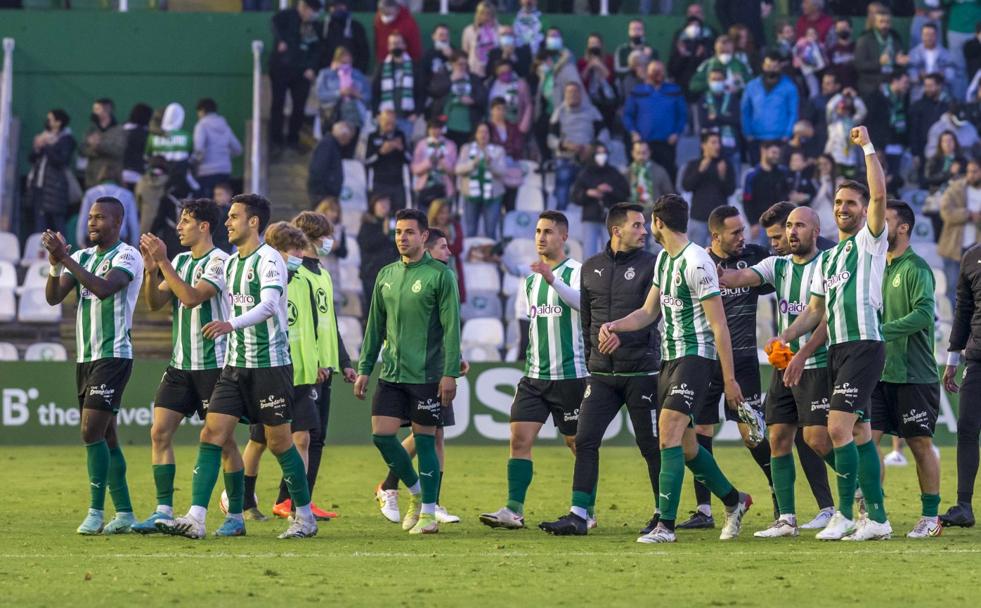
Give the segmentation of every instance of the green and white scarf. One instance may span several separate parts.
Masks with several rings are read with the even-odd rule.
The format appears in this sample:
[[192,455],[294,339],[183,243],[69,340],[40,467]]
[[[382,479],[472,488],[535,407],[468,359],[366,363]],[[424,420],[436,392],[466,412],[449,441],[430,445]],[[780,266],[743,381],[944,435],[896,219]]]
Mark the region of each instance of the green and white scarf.
[[400,116],[411,114],[415,112],[415,107],[413,93],[414,87],[411,58],[407,53],[402,53],[401,62],[397,67],[391,55],[386,58],[382,67],[381,90],[379,110],[394,110]]
[[427,139],[427,153],[432,167],[428,173],[426,185],[428,187],[444,185],[444,172],[441,164],[446,156],[446,147],[444,142],[441,138],[437,140]]
[[632,163],[630,168],[632,188],[631,189],[631,202],[635,204],[648,205],[652,205],[651,196],[651,181],[650,168],[648,163],[640,164]]
[[489,169],[486,153],[481,152],[477,145],[471,145],[469,151],[469,159],[472,161],[477,160],[474,171],[470,174],[468,182],[468,199],[484,202],[489,202],[493,200],[493,179]]
[[889,108],[890,116],[889,123],[898,134],[902,134],[906,133],[907,127],[907,119],[902,97],[894,93],[888,83],[881,84],[882,93],[889,103]]

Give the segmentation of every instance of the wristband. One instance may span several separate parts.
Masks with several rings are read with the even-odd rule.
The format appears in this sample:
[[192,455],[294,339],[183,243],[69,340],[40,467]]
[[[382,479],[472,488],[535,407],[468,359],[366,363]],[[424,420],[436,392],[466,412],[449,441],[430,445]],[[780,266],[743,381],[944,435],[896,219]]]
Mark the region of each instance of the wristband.
[[864,144],[862,147],[865,156],[874,155],[875,151],[874,145],[870,142],[871,143]]
[[949,366],[956,367],[960,364],[961,360],[961,352],[948,352],[946,365]]
[[62,274],[63,268],[63,264],[57,264],[50,266],[48,276],[54,278],[58,278]]

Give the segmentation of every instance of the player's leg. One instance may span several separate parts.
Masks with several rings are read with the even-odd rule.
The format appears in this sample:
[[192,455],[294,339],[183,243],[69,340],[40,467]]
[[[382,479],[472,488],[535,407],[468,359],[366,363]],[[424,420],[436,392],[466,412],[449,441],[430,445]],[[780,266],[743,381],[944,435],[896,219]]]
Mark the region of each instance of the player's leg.
[[264,420],[266,438],[269,449],[275,456],[281,468],[283,478],[290,492],[291,501],[296,514],[291,524],[286,531],[280,534],[279,538],[302,538],[315,536],[317,532],[317,523],[310,506],[311,501],[304,463],[293,441],[290,425],[286,423],[270,425],[268,418]]
[[436,428],[435,437],[435,446],[437,458],[439,465],[439,477],[436,495],[436,516],[439,523],[460,523],[460,518],[447,511],[441,502],[441,491],[445,481],[445,464],[446,460],[445,439],[445,426],[451,426],[455,423],[455,419],[452,406],[443,408],[441,425]]
[[891,402],[895,405],[900,422],[899,434],[907,443],[915,461],[921,496],[921,517],[912,531],[906,535],[910,538],[927,538],[941,535],[942,529],[938,516],[940,500],[940,466],[939,459],[934,449],[932,438],[939,409],[940,391],[939,384],[898,384],[888,386],[895,397]]
[[[712,367],[711,378],[706,389],[700,392],[701,396],[693,414],[694,428],[698,444],[709,453],[713,453],[713,439],[717,426],[720,421],[719,411],[721,398],[723,393],[723,384],[721,366],[715,361]],[[688,519],[678,524],[678,529],[710,529],[715,527],[715,522],[712,514],[711,501],[711,492],[698,479],[693,479],[694,493],[696,500],[696,508]]]
[[[332,391],[329,379],[320,385],[316,402],[319,426],[311,431],[307,473],[308,483],[312,495],[315,487],[318,475],[326,438]],[[285,483],[281,481],[281,492],[288,492]]]
[[975,398],[981,391],[981,362],[969,361],[966,366],[961,387],[957,423],[957,445],[956,449],[957,471],[957,503],[951,507],[940,517],[944,526],[972,527],[975,523],[972,505],[974,486],[979,464],[979,435],[981,435],[981,399]]
[[737,537],[740,532],[743,517],[753,503],[750,495],[741,492],[733,486],[721,470],[713,456],[698,445],[693,429],[686,429],[683,435],[683,448],[685,459],[685,466],[708,487],[713,494],[722,501],[726,509],[726,520],[720,535],[720,540],[729,540]]
[[653,497],[653,515],[640,531],[640,535],[648,534],[655,528],[660,518],[660,513],[657,507],[661,458],[657,437],[657,418],[659,409],[657,399],[657,389],[658,375],[640,376],[626,379],[625,400],[635,435],[635,441],[646,463]]
[[[438,523],[435,512],[436,507],[440,473],[439,461],[436,451],[435,436],[438,420],[438,413],[433,420],[421,420],[423,411],[413,417],[412,433],[415,438],[415,442],[417,454],[421,501],[418,521],[408,531],[412,534],[426,534],[438,532]],[[438,397],[430,399],[438,404]],[[431,412],[424,412],[432,416]]]
[[[316,401],[317,395],[316,384],[294,386],[292,411],[291,432],[293,443],[299,453],[304,465],[304,475],[307,480],[307,487],[309,488],[308,454],[311,441],[311,432],[320,427],[320,423]],[[285,482],[281,480],[279,493],[273,511],[274,515],[284,518],[288,518],[294,509],[289,493],[288,487],[284,488]],[[320,511],[318,515],[327,520],[326,513]],[[314,512],[314,505],[310,508]]]
[[512,529],[524,528],[524,506],[528,488],[531,484],[533,477],[532,445],[544,423],[529,421],[517,421],[513,419],[515,410],[512,405],[512,420],[510,424],[510,435],[509,458],[507,465],[508,498],[503,508],[495,512],[483,513],[478,517],[481,522],[490,527]]
[[755,537],[768,538],[787,536],[797,536],[798,532],[795,498],[796,466],[793,455],[794,439],[797,433],[797,423],[778,423],[772,422],[768,425],[773,489],[778,506],[779,514],[775,521],[769,528],[755,533]]
[[738,357],[734,362],[736,379],[740,386],[744,399],[738,411],[725,407],[725,419],[737,422],[743,443],[766,478],[771,494],[775,520],[780,516],[773,484],[771,464],[771,448],[766,432],[765,414],[761,394],[762,390],[759,364],[757,357]]
[[798,385],[789,389],[792,397],[799,426],[795,438],[795,442],[799,460],[819,509],[817,516],[799,527],[803,529],[823,529],[836,512],[827,473],[826,462],[833,467],[833,451],[827,431],[827,414],[830,404],[828,397],[828,383],[827,368],[804,369]]
[[149,518],[132,526],[132,531],[144,534],[157,533],[155,522],[158,519],[173,519],[173,509],[174,482],[176,470],[172,441],[174,434],[184,417],[182,413],[159,406],[155,400],[151,430],[151,463],[156,495],[156,508]]

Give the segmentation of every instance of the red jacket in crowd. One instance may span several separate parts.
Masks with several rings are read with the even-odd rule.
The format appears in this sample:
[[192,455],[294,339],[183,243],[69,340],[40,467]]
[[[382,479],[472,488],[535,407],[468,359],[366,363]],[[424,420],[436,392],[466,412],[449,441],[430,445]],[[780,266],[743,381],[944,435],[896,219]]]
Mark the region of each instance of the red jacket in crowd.
[[388,54],[388,36],[392,33],[397,32],[401,34],[406,44],[406,50],[414,62],[420,60],[423,52],[420,33],[418,25],[407,7],[401,6],[395,20],[388,24],[384,23],[381,18],[380,13],[376,12],[374,19],[375,47],[375,56],[380,63]]

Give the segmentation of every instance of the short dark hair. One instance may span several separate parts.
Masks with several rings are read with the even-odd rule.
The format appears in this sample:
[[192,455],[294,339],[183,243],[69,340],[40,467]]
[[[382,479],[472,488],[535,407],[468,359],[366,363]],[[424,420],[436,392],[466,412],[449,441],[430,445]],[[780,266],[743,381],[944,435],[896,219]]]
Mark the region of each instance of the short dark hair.
[[67,127],[70,123],[70,116],[64,109],[56,108],[49,111],[56,120],[61,123],[62,128]]
[[739,210],[732,206],[728,205],[722,205],[713,209],[710,213],[708,220],[708,225],[711,232],[719,232],[723,229],[725,221],[730,218],[739,216]]
[[765,140],[760,143],[760,150],[767,150],[774,147],[781,147],[781,142],[774,140]]
[[606,222],[608,233],[612,236],[614,227],[621,226],[627,221],[628,213],[632,211],[643,214],[644,210],[643,206],[639,204],[626,202],[620,202],[612,206],[607,215]]
[[97,98],[95,101],[97,104],[109,107],[111,112],[114,108],[114,103],[112,99],[105,97]]
[[845,180],[839,184],[835,190],[836,195],[840,190],[847,189],[857,192],[863,197],[865,205],[869,202],[869,191],[865,185],[855,180]]
[[792,211],[798,207],[795,203],[788,201],[781,201],[771,206],[765,211],[761,215],[759,219],[759,223],[764,230],[776,225],[782,226],[786,224],[788,218]]
[[213,113],[217,112],[217,103],[211,98],[203,98],[198,101],[196,106],[196,110],[201,111],[207,114]]
[[302,0],[308,7],[316,11],[320,11],[323,7],[323,3],[319,0]]
[[937,85],[941,86],[945,84],[945,78],[942,73],[936,72],[932,72],[925,75],[923,79],[929,79],[934,81]]
[[506,106],[507,104],[506,100],[502,97],[498,96],[493,98],[490,103],[490,109],[498,106]]
[[670,230],[681,233],[686,233],[688,224],[689,214],[689,205],[679,194],[664,194],[658,198],[651,209],[652,218],[660,219]]
[[312,211],[303,211],[291,220],[291,224],[301,229],[308,240],[313,241],[332,235],[332,227],[329,221],[325,215]]
[[921,33],[923,29],[931,29],[937,32],[938,28],[936,24],[931,22],[925,22],[921,27]]
[[434,32],[439,29],[443,28],[448,30],[450,29],[448,24],[444,22],[439,22],[441,23],[438,23],[433,27],[432,32]]
[[540,213],[538,217],[539,220],[547,220],[552,221],[559,226],[563,227],[568,232],[569,224],[567,217],[562,212],[555,210],[545,210]]
[[769,50],[764,56],[764,60],[768,59],[774,62],[779,63],[783,61],[783,59],[779,53],[775,50]]
[[136,104],[131,108],[128,120],[131,123],[142,126],[148,126],[153,116],[153,108],[147,104],[141,102]]
[[450,63],[455,63],[463,59],[467,59],[468,56],[460,50],[452,50],[450,58]]
[[909,232],[911,235],[915,226],[915,213],[909,204],[904,201],[897,199],[888,199],[887,204],[887,209],[891,209],[895,210],[900,219],[900,223],[907,224],[909,227]]
[[217,204],[213,199],[206,198],[184,200],[181,204],[180,209],[180,213],[186,213],[199,222],[207,222],[209,225],[209,230],[210,234],[214,234],[221,220],[221,214]]
[[269,200],[258,194],[241,194],[233,196],[231,200],[231,204],[239,203],[246,207],[246,212],[247,220],[257,216],[259,222],[259,234],[263,233],[268,225],[271,214],[271,204]]
[[94,202],[94,204],[101,204],[108,205],[114,208],[117,213],[119,218],[122,219],[125,217],[125,209],[122,203],[118,198],[110,196],[104,196],[97,198]]
[[214,189],[222,189],[230,193],[234,193],[234,189],[232,185],[229,181],[220,181],[214,185]]
[[717,137],[722,138],[718,130],[713,128],[706,128],[702,130],[700,136],[700,143],[705,143],[709,138],[713,137]]
[[395,216],[396,222],[401,221],[409,221],[413,220],[417,222],[418,227],[420,231],[427,231],[429,228],[428,219],[425,213],[419,209],[408,208],[398,210]]
[[428,231],[428,237],[425,243],[425,247],[428,249],[435,245],[438,240],[442,238],[447,238],[445,233],[441,230],[436,228],[430,228]]

